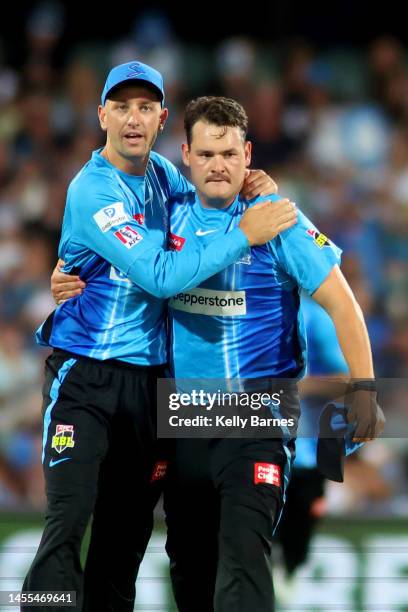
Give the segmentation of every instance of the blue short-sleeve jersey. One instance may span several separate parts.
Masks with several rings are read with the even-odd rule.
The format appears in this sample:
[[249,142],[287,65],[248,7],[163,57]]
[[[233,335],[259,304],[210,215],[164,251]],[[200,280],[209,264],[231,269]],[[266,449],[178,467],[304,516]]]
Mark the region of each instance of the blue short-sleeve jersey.
[[237,229],[223,252],[214,244],[191,243],[181,252],[175,248],[168,250],[169,198],[190,193],[193,188],[172,164],[156,153],[151,153],[145,176],[134,176],[120,172],[97,151],[69,186],[60,243],[59,254],[65,261],[65,271],[78,273],[88,286],[84,293],[60,305],[36,333],[39,343],[98,359],[117,359],[141,365],[163,364],[167,359],[166,316],[166,298],[182,290],[195,286],[239,257],[247,249],[248,242],[242,231]]
[[[216,378],[220,379],[276,377],[289,378],[302,376],[305,365],[305,332],[300,310],[300,289],[312,295],[340,260],[340,250],[332,243],[299,211],[297,224],[265,245],[248,248],[244,256],[224,270],[201,283],[197,288],[177,294],[170,301],[173,354],[172,368],[175,378]],[[247,206],[246,202],[238,196],[227,209],[215,210],[203,207],[197,196],[191,194],[173,201],[171,217],[171,234],[185,247],[189,242],[199,240],[204,243],[218,237],[219,248],[223,249],[223,242],[238,224]],[[266,199],[258,197],[251,205]],[[280,196],[267,197],[275,202]]]

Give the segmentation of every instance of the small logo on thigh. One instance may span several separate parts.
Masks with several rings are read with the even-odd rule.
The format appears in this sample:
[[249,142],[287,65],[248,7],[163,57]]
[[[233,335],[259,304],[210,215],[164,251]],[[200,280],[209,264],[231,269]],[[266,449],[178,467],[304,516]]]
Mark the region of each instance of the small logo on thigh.
[[254,476],[254,480],[255,484],[270,484],[275,485],[279,487],[281,484],[281,469],[279,465],[266,463],[255,463],[254,467],[255,469]]
[[155,465],[152,472],[151,482],[155,482],[155,481],[163,479],[165,477],[167,470],[168,462],[166,461],[157,461]]
[[74,437],[74,425],[69,425],[57,424],[55,434],[52,439],[51,447],[57,451],[58,453],[62,453],[66,448],[73,448],[75,444]]

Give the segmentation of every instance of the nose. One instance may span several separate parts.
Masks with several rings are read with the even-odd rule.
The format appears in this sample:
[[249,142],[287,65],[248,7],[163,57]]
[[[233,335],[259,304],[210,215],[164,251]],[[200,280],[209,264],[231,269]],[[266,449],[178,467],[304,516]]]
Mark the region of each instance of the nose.
[[220,155],[215,155],[212,157],[210,170],[215,173],[219,173],[221,174],[225,172],[225,166],[223,157]]
[[140,113],[138,109],[136,108],[131,108],[128,116],[127,123],[130,127],[134,127],[138,125],[140,125]]

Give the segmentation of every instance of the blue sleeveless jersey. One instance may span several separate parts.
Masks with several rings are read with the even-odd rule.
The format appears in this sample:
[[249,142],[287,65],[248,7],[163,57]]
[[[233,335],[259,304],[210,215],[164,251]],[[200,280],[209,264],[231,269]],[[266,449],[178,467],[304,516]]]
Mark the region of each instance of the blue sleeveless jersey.
[[166,298],[178,292],[198,285],[205,279],[232,263],[244,253],[248,245],[247,238],[238,228],[220,250],[216,239],[205,246],[198,241],[189,243],[182,251],[172,239],[168,245],[169,214],[168,198],[190,193],[193,188],[169,161],[152,152],[145,176],[132,176],[118,170],[96,151],[69,186],[58,255],[66,261],[64,271],[76,273],[88,284],[84,293],[60,305],[37,332],[37,342],[97,359],[117,359],[136,364],[145,365],[164,363],[167,359],[166,316]]
[[[170,300],[171,324],[173,348],[172,368],[175,378],[216,379],[277,377],[289,378],[302,376],[305,365],[305,332],[300,310],[300,288],[312,295],[326,278],[334,265],[340,262],[340,250],[333,244],[299,211],[297,224],[265,245],[249,248],[237,262],[203,282],[195,289],[181,292]],[[223,249],[224,242],[238,224],[247,204],[238,196],[228,208],[220,210],[205,209],[200,203],[197,196],[190,194],[173,202],[171,217],[171,233],[184,247],[198,239],[204,244],[218,236],[219,249]],[[252,200],[251,205],[267,199],[277,201],[279,196]]]

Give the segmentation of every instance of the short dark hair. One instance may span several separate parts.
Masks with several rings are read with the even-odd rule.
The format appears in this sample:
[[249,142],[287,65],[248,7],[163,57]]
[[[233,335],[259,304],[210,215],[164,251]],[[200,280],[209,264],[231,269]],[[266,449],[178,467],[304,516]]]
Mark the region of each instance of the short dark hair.
[[184,121],[184,126],[188,145],[190,146],[192,138],[192,130],[195,123],[201,120],[209,124],[216,125],[220,127],[239,127],[242,133],[242,137],[245,142],[248,126],[248,118],[243,106],[233,99],[219,96],[204,96],[195,99],[189,102],[185,110]]

